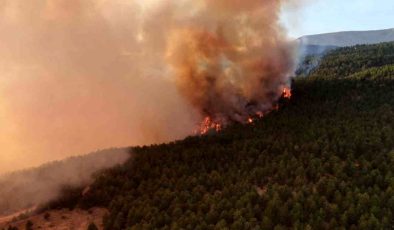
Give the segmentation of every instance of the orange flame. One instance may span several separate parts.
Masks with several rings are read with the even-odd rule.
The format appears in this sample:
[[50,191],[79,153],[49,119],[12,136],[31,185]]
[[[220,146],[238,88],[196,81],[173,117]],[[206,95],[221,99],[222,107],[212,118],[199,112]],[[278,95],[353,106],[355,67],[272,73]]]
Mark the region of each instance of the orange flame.
[[292,95],[291,89],[287,87],[286,86],[283,90],[282,96],[287,99],[290,99]]
[[210,131],[213,130],[217,132],[221,131],[222,127],[222,125],[220,123],[213,121],[211,117],[208,116],[204,118],[204,119],[201,123],[199,128],[199,132],[201,135],[205,135],[206,134]]
[[[225,125],[223,124],[219,121],[214,121],[210,116],[206,116],[203,121],[200,123],[198,131],[196,131],[196,134],[204,135],[208,133],[209,131],[213,131],[220,132]],[[280,108],[279,104],[274,104],[271,110],[265,111],[267,112],[260,111],[256,112],[254,116],[248,117],[244,124],[252,124],[257,120],[262,118],[268,113],[272,111],[279,110]],[[290,99],[292,95],[291,89],[287,87],[284,87],[282,93],[282,97],[288,99]]]

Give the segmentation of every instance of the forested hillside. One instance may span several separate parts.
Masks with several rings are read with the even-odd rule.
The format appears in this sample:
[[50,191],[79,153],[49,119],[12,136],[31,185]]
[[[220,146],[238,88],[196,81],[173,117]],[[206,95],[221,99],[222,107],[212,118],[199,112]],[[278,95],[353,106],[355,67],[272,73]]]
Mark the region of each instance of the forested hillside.
[[362,45],[351,47],[340,48],[330,52],[321,62],[318,68],[313,71],[312,75],[317,76],[335,77],[340,78],[345,77],[358,72],[374,67],[380,67],[386,65],[394,64],[394,43],[382,43],[375,45]]
[[124,165],[114,168],[99,176],[85,196],[76,196],[53,203],[51,207],[68,206],[90,207],[97,206],[109,207],[110,214],[105,220],[106,228],[111,230],[124,229],[341,229],[393,229],[394,225],[394,49],[394,42],[378,45],[343,48],[331,52],[323,59],[319,68],[312,72],[310,77],[295,78],[292,88],[293,95],[290,100],[281,99],[279,109],[250,125],[233,125],[219,133],[212,133],[206,136],[190,137],[182,141],[167,144],[132,148],[134,157]]

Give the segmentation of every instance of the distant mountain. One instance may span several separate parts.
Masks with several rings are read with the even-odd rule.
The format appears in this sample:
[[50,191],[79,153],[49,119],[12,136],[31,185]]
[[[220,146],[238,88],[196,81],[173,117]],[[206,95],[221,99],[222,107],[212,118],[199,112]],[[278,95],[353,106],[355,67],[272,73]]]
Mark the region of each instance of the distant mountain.
[[394,41],[394,28],[392,29],[379,30],[367,31],[351,31],[331,33],[322,34],[314,35],[304,36],[296,40],[298,40],[302,46],[312,46],[339,47],[352,46],[362,44],[376,44],[378,43]]
[[297,39],[296,41],[298,44],[298,62],[297,66],[296,75],[306,75],[308,74],[319,65],[321,58],[325,55],[330,51],[341,47],[345,47],[359,45],[368,45],[381,43],[394,41],[394,28],[392,29],[379,30],[367,31],[350,31],[331,33],[312,35],[304,36]]

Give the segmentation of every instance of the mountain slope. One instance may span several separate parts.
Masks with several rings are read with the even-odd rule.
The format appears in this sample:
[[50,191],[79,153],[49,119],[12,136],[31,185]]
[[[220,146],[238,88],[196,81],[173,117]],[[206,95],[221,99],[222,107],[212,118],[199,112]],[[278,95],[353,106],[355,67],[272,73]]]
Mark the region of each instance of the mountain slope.
[[[132,149],[136,158],[122,166],[115,168],[97,178],[87,195],[79,198],[77,206],[88,208],[98,205],[110,208],[110,215],[104,220],[107,229],[305,229],[388,229],[394,225],[394,170],[391,166],[394,162],[394,83],[391,68],[384,63],[372,62],[376,64],[364,65],[371,70],[350,67],[347,78],[335,72],[329,73],[330,68],[320,71],[330,76],[321,75],[296,79],[293,85],[293,96],[290,100],[282,99],[280,109],[251,125],[234,125],[220,133],[201,137],[192,137],[174,143]],[[344,49],[336,54],[345,56],[343,61],[360,60],[368,61],[367,57],[370,53],[359,52],[349,56],[345,55],[350,50]],[[381,47],[371,45],[370,49],[377,53]],[[374,73],[379,73],[379,77],[373,78]]]
[[360,45],[352,47],[348,47],[340,48],[329,53],[319,62],[319,67],[311,72],[311,75],[320,76],[342,78],[357,72],[365,70],[373,67],[377,67],[394,64],[394,43],[393,42],[389,43],[384,43],[372,45]]
[[[294,79],[292,99],[281,98],[278,109],[250,125],[233,125],[220,132],[204,136],[190,137],[184,140],[166,144],[133,148],[133,159],[120,166],[111,169],[97,176],[89,191],[80,196],[63,197],[59,207],[72,205],[79,208],[106,207],[110,212],[104,220],[105,228],[113,230],[128,229],[325,229],[391,229],[394,224],[394,120],[394,89],[393,66],[379,60],[362,64],[371,53],[379,53],[382,45],[364,47],[370,52],[356,52],[349,55],[351,48],[334,51],[336,55],[342,57],[341,62],[348,63],[357,60],[355,65],[346,65],[344,72],[337,72],[332,65],[322,65],[311,77]],[[384,55],[392,55],[394,51],[387,51]],[[322,62],[331,58],[327,55]]]
[[387,30],[364,31],[352,31],[332,33],[314,35],[304,36],[298,39],[302,46],[312,45],[319,46],[330,46],[339,47],[352,46],[362,44],[376,44],[378,43],[394,41],[394,29],[385,29]]

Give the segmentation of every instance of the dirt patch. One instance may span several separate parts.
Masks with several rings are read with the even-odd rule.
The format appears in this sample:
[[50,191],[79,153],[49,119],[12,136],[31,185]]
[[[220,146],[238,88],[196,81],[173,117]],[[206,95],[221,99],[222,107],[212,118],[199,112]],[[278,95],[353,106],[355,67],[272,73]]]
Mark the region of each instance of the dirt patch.
[[16,228],[21,229],[25,229],[26,224],[30,221],[33,224],[32,229],[72,230],[87,230],[89,223],[94,223],[99,229],[103,229],[103,222],[102,224],[103,217],[109,212],[105,209],[101,208],[93,208],[89,210],[83,210],[77,209],[72,211],[68,210],[55,210],[42,213],[37,215],[33,215],[22,220],[12,221],[12,218],[16,216],[14,213],[14,215],[0,218],[0,229],[4,228],[6,229],[10,226],[18,227]]

